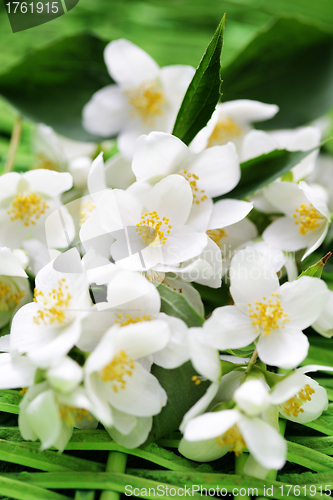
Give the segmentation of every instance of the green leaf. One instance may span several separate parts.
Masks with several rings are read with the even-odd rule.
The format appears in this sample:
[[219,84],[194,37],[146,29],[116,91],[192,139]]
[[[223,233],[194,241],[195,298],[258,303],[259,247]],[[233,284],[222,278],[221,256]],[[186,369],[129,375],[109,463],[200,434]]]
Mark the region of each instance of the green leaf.
[[106,43],[98,38],[89,34],[80,34],[62,40],[37,51],[5,74],[0,75],[0,92],[23,116],[37,122],[42,122],[52,127],[58,132],[73,139],[85,141],[96,141],[100,139],[85,132],[81,125],[83,107],[97,90],[112,83],[103,60],[103,51]]
[[157,289],[161,297],[161,311],[171,316],[177,317],[181,319],[190,327],[197,326],[201,326],[205,320],[188,302],[182,294],[175,291],[163,284],[159,284]]
[[0,479],[0,491],[2,495],[8,495],[9,499],[26,500],[68,500],[67,496],[51,491],[45,489],[32,484],[26,483],[25,480],[27,473],[24,472],[14,475],[14,478],[4,474],[1,474]]
[[[322,485],[323,487],[322,497],[324,497],[324,491],[326,485],[332,485],[332,471],[328,472],[317,473],[307,472],[295,474],[284,474],[278,477],[280,480],[287,484],[303,485],[307,485],[307,490],[311,497],[311,491],[316,491],[313,487],[310,491],[310,486],[316,485],[318,494],[321,494],[320,490],[318,491],[319,486]],[[304,489],[300,491],[304,492]]]
[[325,265],[327,261],[330,257],[332,255],[330,251],[321,259],[315,264],[309,267],[299,275],[297,279],[298,279],[303,276],[307,276],[321,278],[322,272]]
[[209,382],[202,382],[197,385],[192,381],[192,377],[197,374],[189,361],[179,368],[173,369],[164,369],[156,365],[152,366],[152,374],[157,378],[167,394],[168,398],[167,404],[158,415],[154,417],[152,430],[148,438],[147,443],[154,442],[163,437],[170,434],[178,429],[184,415],[203,395],[209,386]]
[[285,150],[276,150],[241,163],[241,179],[237,186],[230,192],[225,195],[215,198],[215,201],[225,198],[236,198],[240,199],[249,195],[266,186],[289,171],[313,151],[317,148],[306,151],[297,151],[293,152]]
[[288,436],[288,440],[300,444],[305,447],[315,450],[323,454],[328,455],[333,455],[333,436],[318,437],[306,436]]
[[297,443],[287,442],[288,446],[287,460],[290,462],[301,465],[310,469],[317,472],[325,472],[333,469],[333,458],[329,457],[326,455],[317,451],[308,448]]
[[279,105],[280,110],[274,118],[257,126],[271,129],[282,128],[292,128],[306,123],[321,116],[333,106],[333,34],[325,31],[319,25],[309,24],[297,18],[282,18],[271,24],[248,44],[245,48],[223,71],[223,101],[246,98]]
[[10,413],[19,414],[19,406],[18,406],[22,398],[22,396],[18,391],[12,390],[0,390],[0,411],[2,411]]
[[322,413],[322,415],[315,420],[311,422],[304,423],[305,426],[320,432],[324,434],[329,436],[333,436],[333,404],[329,404],[328,409]]
[[173,131],[172,133],[188,145],[202,128],[206,125],[215,109],[220,97],[220,92],[221,80],[220,76],[221,66],[221,57],[225,19],[224,15],[214,35],[203,56],[192,80],[188,88],[177,116]]

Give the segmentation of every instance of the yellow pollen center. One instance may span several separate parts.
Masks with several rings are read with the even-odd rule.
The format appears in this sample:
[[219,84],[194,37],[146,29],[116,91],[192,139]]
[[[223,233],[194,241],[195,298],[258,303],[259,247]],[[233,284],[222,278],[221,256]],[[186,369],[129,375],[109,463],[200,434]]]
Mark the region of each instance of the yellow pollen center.
[[118,354],[114,356],[113,360],[107,365],[103,369],[100,373],[100,376],[104,382],[111,382],[112,389],[116,392],[120,389],[125,389],[126,385],[126,376],[132,376],[135,365],[134,361],[128,357],[127,353],[121,350]]
[[207,199],[207,196],[203,193],[205,193],[205,190],[200,190],[197,185],[197,180],[198,182],[199,178],[196,174],[191,173],[186,170],[183,170],[178,174],[184,177],[188,182],[190,186],[192,191],[193,197],[192,203],[199,205],[199,204]]
[[227,117],[219,121],[218,121],[208,141],[207,147],[211,147],[213,146],[226,144],[230,140],[234,139],[241,136],[243,132],[241,128],[231,119],[231,118]]
[[165,100],[160,86],[155,81],[151,82],[143,82],[139,87],[127,90],[125,93],[128,97],[128,102],[132,107],[133,115],[141,117],[142,121],[151,126],[155,124],[156,117],[163,114],[164,110]]
[[61,419],[70,427],[75,427],[77,422],[81,422],[84,418],[88,417],[88,420],[91,421],[94,419],[88,410],[76,407],[69,406],[64,404],[59,404],[59,411]]
[[169,234],[172,227],[169,223],[169,219],[165,217],[161,219],[155,210],[151,212],[145,212],[145,214],[141,216],[141,221],[136,224],[136,231],[143,243],[156,247],[159,243],[163,245],[167,242],[167,235]]
[[250,302],[248,305],[250,316],[253,320],[252,323],[255,327],[256,333],[262,333],[264,337],[268,336],[273,330],[284,327],[283,323],[289,322],[288,314],[283,312],[283,309],[277,293],[271,293],[272,297],[267,301],[266,297],[263,297],[263,302],[256,301],[253,308],[252,307]]
[[70,304],[71,296],[67,291],[68,287],[65,283],[66,281],[64,278],[59,281],[59,285],[57,289],[55,288],[46,295],[42,291],[34,290],[34,302],[42,303],[44,307],[38,310],[37,315],[33,318],[35,323],[39,325],[41,324],[48,325],[52,324],[55,322],[62,324],[65,320],[66,310]]
[[220,228],[222,229],[215,229],[206,231],[207,234],[211,240],[217,244],[217,246],[221,247],[222,245],[221,239],[226,237],[228,236],[224,229]]
[[90,201],[86,201],[82,206],[80,212],[80,225],[81,225],[87,220],[88,220],[94,210],[95,210],[96,206],[95,204]]
[[196,384],[194,385],[199,385],[201,383],[201,379],[198,376],[194,375],[195,376],[192,376],[191,380]]
[[307,234],[308,230],[315,231],[320,225],[321,219],[322,221],[322,216],[318,210],[311,204],[307,207],[306,204],[301,204],[300,208],[295,210],[295,212],[293,215],[295,224],[299,226],[299,233],[303,235]]
[[142,317],[138,317],[132,318],[131,315],[128,314],[124,316],[122,314],[118,314],[118,318],[116,321],[117,324],[122,327],[127,325],[145,321],[151,321],[151,317],[148,315],[143,315]]
[[2,281],[0,281],[0,311],[7,311],[5,312],[12,311],[16,307],[24,295],[24,291],[21,291],[15,282],[6,277],[2,277]]
[[221,436],[217,437],[216,440],[219,446],[223,448],[228,445],[230,452],[234,452],[237,457],[242,454],[244,449],[248,448],[247,447],[242,435],[241,434],[237,425],[237,424],[232,427],[225,433]]
[[7,212],[13,222],[14,221],[19,219],[23,222],[25,226],[34,225],[41,215],[45,213],[45,210],[49,208],[49,207],[42,197],[37,195],[34,193],[21,193],[16,195],[11,205],[10,210]]
[[302,406],[306,401],[311,401],[311,395],[315,393],[315,390],[307,383],[305,386],[298,394],[281,405],[279,405],[282,410],[289,416],[293,415],[295,417],[299,416],[299,412],[304,413]]

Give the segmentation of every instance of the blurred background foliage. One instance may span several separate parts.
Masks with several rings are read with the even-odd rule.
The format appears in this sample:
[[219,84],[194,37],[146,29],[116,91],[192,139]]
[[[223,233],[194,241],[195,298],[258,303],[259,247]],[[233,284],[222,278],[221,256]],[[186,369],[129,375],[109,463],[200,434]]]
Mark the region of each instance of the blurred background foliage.
[[[137,44],[149,53],[161,66],[171,64],[190,64],[196,67],[224,12],[227,14],[222,61],[222,67],[228,65],[256,35],[275,18],[291,16],[315,25],[324,30],[333,32],[333,4],[332,0],[252,0],[100,0],[80,0],[79,4],[64,16],[38,27],[13,34],[5,10],[4,4],[0,3],[0,75],[17,66],[36,50],[42,48],[67,36],[75,35],[88,30],[107,41],[121,37],[125,37]],[[4,100],[0,100],[0,169],[8,152],[8,143],[16,114]],[[30,143],[31,128],[25,123],[23,129],[23,135],[16,161],[18,168],[27,169],[32,162]],[[292,46],[293,42],[292,38],[286,42]]]

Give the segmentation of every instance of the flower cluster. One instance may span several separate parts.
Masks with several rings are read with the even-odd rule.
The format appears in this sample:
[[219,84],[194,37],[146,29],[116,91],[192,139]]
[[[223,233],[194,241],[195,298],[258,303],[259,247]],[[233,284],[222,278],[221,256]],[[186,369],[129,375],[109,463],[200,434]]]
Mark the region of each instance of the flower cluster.
[[[269,469],[280,469],[286,461],[286,441],[279,432],[278,417],[302,423],[316,419],[327,407],[326,390],[304,373],[331,367],[300,366],[308,355],[309,341],[303,330],[311,326],[325,337],[333,336],[332,293],[322,279],[307,274],[297,279],[300,256],[290,252],[305,250],[302,260],[319,248],[329,231],[331,194],[315,177],[318,149],[294,166],[288,179],[280,178],[243,199],[236,199],[232,193],[242,178],[241,163],[275,150],[302,151],[319,147],[320,130],[313,126],[269,133],[253,129],[253,123],[272,118],[278,111],[278,106],[247,100],[219,103],[208,124],[195,137],[189,147],[171,133],[183,97],[195,71],[189,66],[170,66],[162,69],[142,50],[126,40],[116,40],[107,45],[104,56],[110,74],[115,83],[98,91],[83,108],[83,124],[87,131],[107,138],[116,134],[118,152],[104,163],[103,154],[95,144],[80,144],[58,137],[48,126],[38,125],[35,142],[36,168],[25,173],[10,172],[0,176],[0,327],[4,329],[0,338],[0,389],[21,389],[24,394],[20,405],[19,426],[24,439],[41,441],[42,450],[53,446],[64,451],[74,428],[95,428],[100,422],[115,442],[130,449],[144,444],[153,428],[153,419],[168,403],[168,390],[193,392],[194,406],[182,409],[180,453],[196,461],[212,461],[231,451],[237,456],[246,450],[251,453],[243,472],[264,476]],[[192,371],[184,386],[165,387],[158,374],[192,364]],[[210,288],[217,300],[206,320],[203,299]],[[256,223],[256,213],[265,219],[265,228]],[[218,292],[229,288],[226,301]]]

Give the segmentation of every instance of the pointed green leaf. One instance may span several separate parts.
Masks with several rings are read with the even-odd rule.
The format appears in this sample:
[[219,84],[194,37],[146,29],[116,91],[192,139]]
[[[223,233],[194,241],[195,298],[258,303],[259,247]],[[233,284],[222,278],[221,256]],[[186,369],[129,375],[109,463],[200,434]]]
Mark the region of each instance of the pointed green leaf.
[[241,199],[259,190],[291,170],[295,166],[299,163],[315,149],[315,148],[308,151],[297,151],[293,152],[285,150],[275,150],[271,152],[249,160],[245,162],[241,163],[241,179],[237,186],[230,192],[225,195],[215,198],[215,201],[225,198],[234,198]]
[[192,80],[188,88],[177,116],[173,131],[172,133],[188,145],[202,128],[207,124],[220,98],[220,92],[221,80],[220,76],[221,64],[221,57],[225,19],[224,15],[214,35],[203,56]]
[[223,101],[239,99],[253,99],[263,102],[276,104],[281,108],[275,117],[262,124],[258,124],[259,128],[275,129],[280,128],[291,128],[305,124],[321,116],[333,106],[333,32],[324,31],[321,25],[294,18],[282,18],[263,29],[227,67],[223,69]]
[[330,257],[332,255],[330,251],[321,259],[315,264],[309,267],[299,275],[297,279],[298,279],[303,276],[307,276],[320,278],[322,274],[323,269],[327,261]]
[[306,467],[311,470],[318,472],[325,472],[333,469],[333,458],[329,457],[324,454],[314,450],[310,450],[310,449],[297,443],[288,442],[288,446],[287,461]]

